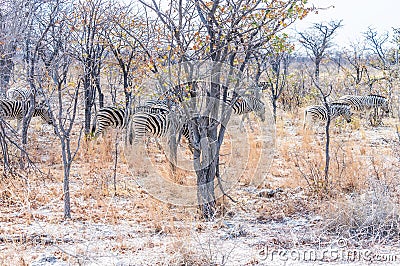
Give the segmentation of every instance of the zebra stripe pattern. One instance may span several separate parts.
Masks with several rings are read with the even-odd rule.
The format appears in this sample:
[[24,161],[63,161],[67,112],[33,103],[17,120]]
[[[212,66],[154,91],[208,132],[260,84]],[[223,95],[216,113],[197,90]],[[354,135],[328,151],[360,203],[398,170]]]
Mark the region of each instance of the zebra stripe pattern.
[[15,88],[10,88],[6,93],[6,97],[11,100],[21,101],[25,101],[29,99],[30,97],[34,92],[30,88],[24,87],[19,87]]
[[[313,106],[308,106],[305,110],[304,115],[304,119],[303,128],[305,128],[306,124],[307,117],[311,117],[313,121],[318,120],[327,121],[328,117],[328,111],[324,105],[317,105]],[[351,122],[351,118],[352,114],[350,105],[349,105],[345,103],[339,103],[335,102],[330,104],[330,115],[331,119],[333,119],[339,116],[342,116],[347,122]]]
[[[193,144],[192,146],[192,140],[190,136],[189,124],[187,122],[183,124],[181,130],[180,129],[180,134],[186,138],[187,139],[189,148],[192,148]],[[178,139],[178,143],[180,140],[181,139]]]
[[130,136],[130,143],[137,143],[147,135],[151,135],[154,137],[164,137],[168,132],[170,128],[171,124],[168,113],[151,113],[139,112],[132,115],[132,128],[134,132],[135,136],[132,142],[132,136]]
[[149,105],[139,106],[134,109],[134,113],[140,112],[149,113],[169,113],[170,111],[169,107],[167,105],[163,104],[151,104],[153,105]]
[[[240,115],[249,113],[253,111],[254,111],[259,118],[263,121],[265,120],[265,104],[259,99],[255,97],[248,95],[244,95],[238,97],[232,106],[233,110],[234,113]],[[228,99],[227,104],[231,104],[232,99]]]
[[[4,119],[11,119],[9,120],[16,119],[20,120],[24,117],[26,110],[27,112],[30,106],[30,102],[16,101],[12,100],[8,100],[0,99],[0,116]],[[49,108],[42,104],[36,105],[32,117],[39,117],[47,123],[50,124],[54,124],[50,114]]]
[[[114,107],[104,107],[100,108],[94,120],[92,128],[91,133],[94,137],[98,137],[105,129],[109,127],[122,129],[126,127],[131,117],[131,114],[127,113],[125,109]],[[166,105],[160,104],[155,104],[151,106],[142,106],[136,107],[133,111],[133,113],[155,113],[166,114],[170,111]]]
[[127,114],[125,109],[118,108],[114,107],[102,107],[104,108],[100,108],[97,114],[93,123],[91,134],[95,137],[98,137],[105,129],[109,127],[118,128],[125,128],[127,124]]
[[370,94],[372,95],[361,96],[353,95],[346,95],[338,99],[341,102],[348,103],[355,112],[360,112],[365,110],[369,110],[373,108],[381,108],[387,113],[389,112],[389,108],[387,99],[383,96],[377,95]]

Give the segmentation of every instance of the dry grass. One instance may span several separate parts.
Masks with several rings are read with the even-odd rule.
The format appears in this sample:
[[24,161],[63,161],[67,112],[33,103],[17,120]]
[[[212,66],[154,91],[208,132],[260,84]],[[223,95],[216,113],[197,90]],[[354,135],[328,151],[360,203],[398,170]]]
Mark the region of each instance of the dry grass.
[[[125,148],[120,134],[118,165],[116,176],[116,192],[114,187],[115,132],[90,142],[83,142],[71,170],[72,221],[64,222],[62,212],[62,164],[57,139],[49,134],[44,137],[34,131],[31,146],[32,156],[43,173],[35,172],[22,172],[17,175],[10,175],[0,180],[1,227],[0,236],[12,237],[0,242],[0,264],[11,265],[26,265],[48,253],[58,260],[73,264],[89,262],[96,257],[112,254],[119,258],[142,257],[150,265],[158,264],[179,265],[241,265],[254,263],[258,258],[248,255],[255,250],[253,245],[276,245],[287,248],[296,245],[316,245],[323,240],[327,242],[339,235],[353,243],[360,241],[366,245],[397,243],[399,236],[398,198],[399,149],[395,134],[391,135],[391,129],[386,127],[370,128],[358,122],[347,125],[338,125],[339,130],[333,130],[332,135],[330,179],[328,185],[323,184],[324,136],[312,131],[301,131],[302,122],[299,114],[279,114],[276,133],[277,137],[276,151],[273,162],[264,182],[257,188],[252,186],[251,180],[258,163],[260,140],[255,137],[259,129],[253,134],[248,129],[249,137],[248,162],[243,169],[236,168],[228,169],[228,173],[241,171],[237,183],[228,193],[239,202],[234,203],[223,197],[218,200],[218,215],[215,222],[207,223],[201,220],[196,208],[176,207],[153,198],[136,184],[131,174],[147,173],[148,169],[140,169],[140,160],[136,161],[138,168],[132,168],[132,159],[123,152]],[[152,163],[158,167],[163,175],[178,184],[193,185],[195,181],[194,173],[185,169],[178,170],[175,176],[171,176],[167,159],[154,143],[150,143]],[[236,143],[232,142],[222,149],[224,168],[235,162],[228,157]],[[16,240],[23,235],[27,236],[24,241]],[[298,219],[306,222],[295,225]],[[188,155],[185,148],[181,156]],[[314,221],[313,216],[323,217]],[[42,242],[35,242],[39,235]],[[389,125],[394,121],[386,120]]]
[[331,202],[323,213],[326,218],[326,230],[349,240],[348,243],[355,245],[363,245],[366,247],[376,244],[382,244],[395,243],[400,240],[400,225],[399,206],[387,192],[384,185],[374,181],[374,185],[369,188],[365,193],[356,193],[337,200],[335,203]]

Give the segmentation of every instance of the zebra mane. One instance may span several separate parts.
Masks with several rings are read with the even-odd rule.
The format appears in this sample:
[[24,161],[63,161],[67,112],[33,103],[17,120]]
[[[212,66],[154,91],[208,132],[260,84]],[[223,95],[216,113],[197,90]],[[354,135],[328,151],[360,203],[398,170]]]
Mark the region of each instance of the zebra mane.
[[374,94],[370,94],[367,96],[377,97],[381,98],[386,99],[386,97],[381,95]]
[[347,103],[343,102],[334,102],[330,103],[331,106],[335,106],[333,105],[338,106],[351,106]]

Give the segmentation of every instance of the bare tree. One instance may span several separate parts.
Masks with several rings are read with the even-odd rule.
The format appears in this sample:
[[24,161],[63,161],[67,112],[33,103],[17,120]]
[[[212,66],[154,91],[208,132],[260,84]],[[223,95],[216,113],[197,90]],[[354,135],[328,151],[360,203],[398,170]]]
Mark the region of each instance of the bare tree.
[[14,69],[14,61],[17,54],[17,49],[20,48],[23,42],[23,38],[27,24],[27,20],[29,5],[26,1],[10,1],[6,0],[2,2],[2,6],[0,10],[0,81],[0,95],[4,95],[5,91],[4,90],[9,87]]
[[74,54],[75,58],[82,64],[83,72],[84,103],[85,107],[85,135],[89,134],[90,130],[92,108],[95,103],[95,93],[98,92],[99,101],[99,105],[103,106],[104,102],[103,95],[100,85],[100,73],[102,66],[104,53],[106,48],[105,44],[100,37],[100,33],[107,28],[108,19],[102,16],[105,12],[105,0],[91,0],[89,1],[78,1],[74,6],[73,12],[69,16],[69,28],[73,29],[73,40],[75,49]]
[[[50,29],[55,23],[55,17],[58,9],[59,1],[49,2],[29,2],[24,7],[28,15],[26,18],[26,24],[27,28],[24,33],[25,42],[24,47],[24,59],[26,67],[27,77],[30,88],[34,93],[30,94],[29,105],[25,105],[24,116],[22,123],[22,145],[24,149],[26,149],[28,134],[28,130],[35,107],[36,103],[36,95],[42,89],[38,85],[40,81],[39,65],[40,53]],[[21,153],[21,166],[23,169],[25,156]]]
[[350,72],[350,76],[352,77],[354,86],[355,85],[359,85],[361,82],[363,78],[367,73],[368,72],[366,62],[365,53],[366,49],[365,44],[364,42],[359,43],[354,42],[350,44],[351,49],[350,51],[346,51],[344,54],[346,60],[350,65],[353,71]]
[[328,51],[333,45],[333,39],[335,35],[336,30],[342,26],[342,21],[332,21],[327,24],[321,23],[316,23],[307,31],[298,33],[300,37],[300,42],[304,47],[307,51],[311,59],[313,60],[315,69],[314,70],[314,78],[317,83],[319,79],[320,67],[322,61],[326,56]]
[[314,84],[317,88],[320,93],[320,95],[322,99],[323,104],[327,111],[327,119],[325,125],[325,165],[324,167],[325,189],[328,189],[329,185],[329,178],[330,158],[330,137],[331,113],[331,108],[329,103],[328,98],[332,92],[333,88],[331,84],[328,90],[325,89],[320,86],[319,82],[318,82],[314,80]]
[[386,45],[387,45],[389,41],[389,37],[388,33],[380,34],[375,30],[373,28],[369,27],[367,31],[364,34],[368,50],[371,51],[374,56],[368,61],[372,67],[378,69],[383,70],[387,70],[390,68],[390,64],[388,60],[387,53],[387,49]]
[[[113,55],[121,72],[122,76],[126,108],[131,108],[133,86],[134,86],[132,78],[132,71],[138,71],[143,60],[142,52],[143,54],[143,42],[145,38],[143,37],[148,31],[143,22],[143,18],[138,18],[140,15],[136,15],[132,5],[121,6],[120,4],[115,4],[107,10],[110,17],[111,25],[110,29],[102,33],[109,49]],[[119,16],[115,16],[115,14],[119,14]]]
[[[55,133],[60,141],[63,167],[64,171],[63,188],[64,198],[64,216],[66,219],[71,218],[70,192],[69,181],[71,166],[80,145],[83,127],[81,127],[77,140],[71,139],[72,133],[76,126],[76,119],[78,107],[78,96],[81,82],[79,77],[77,82],[71,82],[67,85],[67,80],[72,74],[69,67],[73,64],[72,32],[68,25],[67,15],[69,11],[69,3],[55,1],[48,3],[54,7],[55,12],[53,18],[58,23],[51,23],[49,27],[48,33],[42,44],[40,55],[41,60],[44,62],[42,72],[52,79],[50,80],[43,79],[42,81],[49,84],[55,90],[43,91],[43,93],[50,109]],[[52,101],[53,95],[56,99],[55,103]],[[72,88],[67,88],[67,86],[73,86]],[[75,143],[75,149],[72,148]],[[39,84],[41,88],[43,84]]]
[[[262,84],[265,89],[269,89],[270,93],[270,97],[272,102],[274,121],[276,121],[277,104],[278,100],[281,95],[287,84],[288,71],[290,62],[290,54],[293,50],[293,46],[289,43],[288,44],[286,38],[284,35],[283,38],[275,38],[271,43],[264,53],[259,56],[255,55],[257,64],[264,64],[266,79]],[[258,57],[263,57],[266,59],[261,59]]]
[[[272,39],[274,35],[297,19],[307,14],[302,1],[270,1],[269,4],[272,8],[265,6],[259,1],[254,2],[243,0],[233,2],[229,1],[220,1],[206,2],[198,0],[179,1],[171,1],[168,10],[163,11],[161,6],[155,1],[141,1],[144,6],[156,14],[161,25],[170,53],[168,57],[170,63],[184,62],[185,73],[190,77],[191,73],[191,60],[211,60],[212,64],[210,72],[211,80],[203,90],[207,96],[204,100],[204,106],[208,107],[203,109],[193,100],[188,106],[184,106],[194,147],[193,162],[197,177],[198,196],[198,202],[204,218],[213,219],[215,212],[215,196],[214,189],[215,177],[220,182],[219,163],[219,155],[225,132],[224,124],[229,120],[231,112],[230,108],[221,108],[221,102],[227,103],[227,95],[228,89],[237,90],[240,82],[226,83],[223,79],[235,73],[240,81],[241,75],[255,53]],[[222,63],[229,65],[230,69],[223,69]],[[192,83],[191,91],[195,89],[196,83]],[[224,77],[221,71],[227,72]],[[236,67],[240,73],[234,71]]]
[[[366,41],[367,48],[371,53],[370,57],[368,62],[370,66],[376,69],[381,70],[382,75],[377,77],[376,76],[370,77],[368,74],[368,83],[370,91],[372,92],[372,88],[375,82],[384,80],[388,83],[387,90],[387,94],[389,101],[391,107],[393,105],[392,98],[394,83],[399,77],[398,65],[396,63],[396,52],[389,48],[389,43],[390,45],[389,35],[387,32],[380,34],[375,30],[373,28],[369,27],[367,31],[363,33]],[[373,120],[377,120],[377,109],[374,109],[374,113]],[[389,55],[393,52],[395,53],[391,56]]]

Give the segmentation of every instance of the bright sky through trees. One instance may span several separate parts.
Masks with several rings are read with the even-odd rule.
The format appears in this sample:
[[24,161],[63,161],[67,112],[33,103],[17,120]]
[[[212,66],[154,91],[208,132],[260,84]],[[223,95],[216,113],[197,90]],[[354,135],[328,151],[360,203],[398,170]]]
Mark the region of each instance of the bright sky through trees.
[[313,5],[317,7],[324,7],[328,8],[325,10],[321,10],[316,14],[312,13],[303,20],[295,23],[294,28],[299,31],[301,31],[308,27],[313,23],[326,22],[333,20],[343,20],[343,27],[337,31],[337,36],[334,41],[340,46],[345,46],[351,41],[362,40],[362,33],[366,31],[370,26],[378,31],[378,33],[383,33],[388,32],[392,35],[392,27],[398,28],[400,25],[399,13],[400,7],[400,1],[396,0],[381,0],[377,1],[371,0],[309,0],[309,5]]

